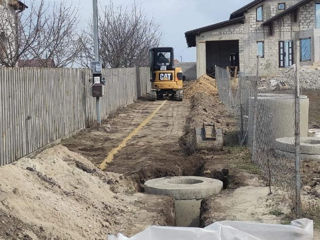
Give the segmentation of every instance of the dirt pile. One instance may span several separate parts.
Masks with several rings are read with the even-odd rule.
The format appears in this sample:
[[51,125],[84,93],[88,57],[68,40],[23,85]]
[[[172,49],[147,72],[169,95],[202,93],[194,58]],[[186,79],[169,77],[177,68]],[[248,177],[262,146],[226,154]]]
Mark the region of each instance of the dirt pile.
[[195,132],[195,128],[201,128],[205,124],[214,124],[217,129],[222,129],[224,136],[224,141],[229,144],[235,144],[237,141],[237,135],[236,131],[237,127],[237,122],[235,119],[234,115],[229,112],[228,111],[223,103],[220,101],[218,91],[215,80],[207,75],[204,75],[197,80],[186,85],[185,90],[186,97],[190,99],[191,105],[191,109],[186,122],[185,133],[180,142],[186,152],[190,155],[196,151],[195,146],[195,140],[194,136]]
[[197,92],[191,99],[191,112],[189,116],[189,123],[191,127],[199,127],[203,125],[203,123],[214,123],[217,128],[221,128],[224,133],[234,131],[236,127],[236,122],[233,115],[226,110],[226,108],[220,100],[218,95],[210,95],[206,93],[202,92]]
[[0,239],[106,239],[108,234],[122,232],[131,235],[135,234],[151,224],[170,225],[174,224],[173,211],[173,201],[169,198],[136,193],[135,183],[118,174],[105,173],[96,168],[90,161],[62,146],[57,146],[43,152],[34,159],[25,158],[15,164],[2,167],[0,173]]
[[205,74],[198,78],[200,79],[188,83],[187,81],[184,91],[184,94],[185,98],[189,99],[191,98],[197,93],[202,92],[200,93],[205,93],[209,95],[217,95],[218,93],[218,91],[215,79],[214,79],[209,76]]
[[224,105],[220,100],[218,90],[215,79],[214,79],[207,75],[202,75],[198,80],[191,82],[187,84],[184,91],[186,96],[191,102],[191,109],[189,117],[186,123],[192,128],[197,127],[201,127],[203,123],[214,123],[217,128],[221,128],[225,132],[233,131],[236,126],[236,122],[233,115],[229,113]]

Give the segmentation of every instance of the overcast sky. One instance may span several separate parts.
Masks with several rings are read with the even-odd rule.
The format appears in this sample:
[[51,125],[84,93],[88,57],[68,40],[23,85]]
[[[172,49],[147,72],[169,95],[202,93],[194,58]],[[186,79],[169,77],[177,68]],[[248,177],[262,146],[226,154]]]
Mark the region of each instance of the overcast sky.
[[[196,57],[196,53],[195,48],[188,48],[186,42],[184,35],[185,32],[197,28],[216,23],[221,21],[228,20],[230,13],[238,9],[253,0],[113,0],[115,5],[119,4],[130,8],[135,1],[137,5],[141,7],[143,11],[149,18],[153,18],[154,22],[160,25],[160,29],[162,33],[161,46],[175,47],[175,57],[180,60],[181,56],[183,61],[195,61]],[[71,1],[79,8],[80,22],[80,27],[87,27],[87,23],[90,22],[92,13],[92,0],[51,0],[54,1]],[[110,1],[108,0],[98,0],[101,8]]]

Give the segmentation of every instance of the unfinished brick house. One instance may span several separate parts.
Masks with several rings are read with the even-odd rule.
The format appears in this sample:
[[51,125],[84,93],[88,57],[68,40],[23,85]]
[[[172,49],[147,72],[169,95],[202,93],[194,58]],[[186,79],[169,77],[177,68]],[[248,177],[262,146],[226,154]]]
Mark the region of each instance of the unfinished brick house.
[[188,46],[197,48],[197,75],[198,77],[205,73],[212,71],[215,65],[223,67],[232,65],[240,67],[240,71],[248,75],[253,75],[256,73],[257,59],[257,54],[260,58],[259,66],[261,75],[267,77],[273,77],[279,75],[298,60],[302,66],[310,66],[320,61],[320,0],[255,0],[238,10],[232,13],[229,20],[208,26],[186,32],[186,38]]

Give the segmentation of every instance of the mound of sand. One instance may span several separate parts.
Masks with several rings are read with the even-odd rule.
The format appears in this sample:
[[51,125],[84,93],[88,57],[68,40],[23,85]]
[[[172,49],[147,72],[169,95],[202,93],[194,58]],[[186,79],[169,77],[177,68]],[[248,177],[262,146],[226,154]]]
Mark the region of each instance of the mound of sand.
[[198,79],[186,85],[184,92],[184,96],[189,99],[193,97],[196,93],[205,93],[209,95],[213,95],[213,96],[218,94],[218,91],[215,79],[214,79],[209,76],[205,74]]
[[118,174],[112,173],[105,173],[96,168],[90,161],[78,154],[70,151],[65,147],[59,145],[43,152],[33,159],[27,158],[21,159],[17,163],[5,166],[0,168],[0,239],[34,239],[106,239],[108,234],[122,232],[132,235],[138,233],[151,224],[168,225],[167,219],[173,208],[173,202],[170,198],[136,193],[136,187],[134,182]]

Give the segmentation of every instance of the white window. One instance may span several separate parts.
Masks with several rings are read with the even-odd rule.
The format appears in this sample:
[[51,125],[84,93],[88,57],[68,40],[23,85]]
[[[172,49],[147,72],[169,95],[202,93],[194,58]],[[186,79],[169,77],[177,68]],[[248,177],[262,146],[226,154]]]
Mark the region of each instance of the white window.
[[256,11],[256,21],[258,22],[263,21],[263,6],[261,6],[257,8]]
[[264,58],[264,42],[262,41],[258,41],[257,44],[258,51],[257,54],[260,58]]

